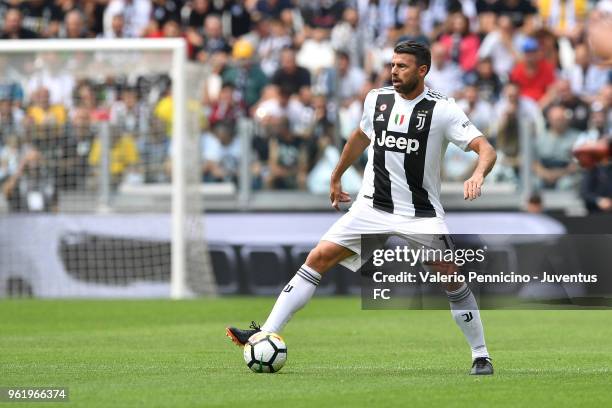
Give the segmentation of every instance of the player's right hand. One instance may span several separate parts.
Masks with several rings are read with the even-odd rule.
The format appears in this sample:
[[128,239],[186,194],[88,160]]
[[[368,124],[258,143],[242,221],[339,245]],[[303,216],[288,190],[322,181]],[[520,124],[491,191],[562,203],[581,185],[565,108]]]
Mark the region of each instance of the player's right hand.
[[339,211],[340,211],[339,205],[343,202],[350,202],[351,198],[349,194],[342,190],[341,182],[332,180],[330,184],[330,200],[332,204],[332,207]]

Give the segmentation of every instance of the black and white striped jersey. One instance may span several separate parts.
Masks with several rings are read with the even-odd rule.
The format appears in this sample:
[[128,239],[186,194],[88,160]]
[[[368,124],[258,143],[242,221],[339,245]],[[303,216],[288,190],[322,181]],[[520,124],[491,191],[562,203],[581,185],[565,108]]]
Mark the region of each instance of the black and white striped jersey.
[[368,149],[368,160],[365,170],[363,183],[359,196],[360,200],[366,199],[374,208],[391,213],[416,217],[443,217],[444,211],[440,202],[440,174],[441,162],[449,141],[466,150],[471,141],[482,134],[469,120],[465,114],[454,101],[437,92],[426,87],[423,93],[412,100],[403,99],[391,86],[370,91],[365,99],[360,128],[372,140]]

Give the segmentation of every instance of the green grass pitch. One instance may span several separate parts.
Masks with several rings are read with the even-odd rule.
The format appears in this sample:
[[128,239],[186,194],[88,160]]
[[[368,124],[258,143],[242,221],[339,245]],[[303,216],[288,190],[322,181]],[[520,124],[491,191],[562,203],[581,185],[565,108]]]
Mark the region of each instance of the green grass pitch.
[[482,311],[487,339],[497,373],[492,377],[467,376],[470,363],[469,349],[447,311],[362,311],[357,298],[316,298],[303,310],[296,315],[283,334],[288,346],[288,363],[279,374],[251,373],[244,364],[241,351],[223,335],[227,324],[248,325],[251,319],[263,321],[273,302],[273,298],[224,298],[208,300],[178,301],[73,301],[10,300],[0,301],[0,386],[68,386],[70,393],[70,403],[45,403],[44,406],[79,407],[200,407],[217,406],[240,407],[355,407],[359,406],[446,407],[553,407],[610,406],[612,402],[612,311]]

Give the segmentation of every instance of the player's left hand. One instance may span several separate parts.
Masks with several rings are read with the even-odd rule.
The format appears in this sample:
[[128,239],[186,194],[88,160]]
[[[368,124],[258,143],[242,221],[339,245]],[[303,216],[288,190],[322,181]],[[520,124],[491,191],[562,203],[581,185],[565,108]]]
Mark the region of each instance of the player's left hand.
[[479,175],[472,175],[469,179],[464,182],[464,199],[471,201],[481,196],[481,188],[484,182],[484,177]]
[[330,200],[332,203],[332,207],[339,211],[340,211],[340,203],[347,203],[351,201],[350,195],[346,192],[342,190],[341,182],[332,180],[330,184]]

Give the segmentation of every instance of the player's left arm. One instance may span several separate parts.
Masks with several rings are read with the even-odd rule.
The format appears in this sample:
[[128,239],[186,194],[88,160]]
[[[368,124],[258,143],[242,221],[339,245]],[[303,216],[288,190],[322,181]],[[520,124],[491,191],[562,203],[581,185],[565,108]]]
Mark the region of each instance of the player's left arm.
[[477,165],[471,177],[464,182],[464,199],[472,201],[481,195],[481,188],[487,175],[492,169],[496,161],[497,156],[495,150],[485,137],[481,135],[481,136],[475,138],[468,144],[468,149],[478,153],[478,160]]

